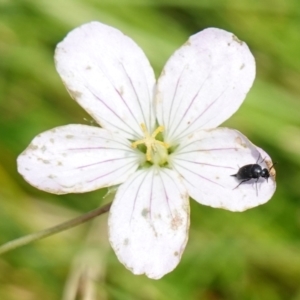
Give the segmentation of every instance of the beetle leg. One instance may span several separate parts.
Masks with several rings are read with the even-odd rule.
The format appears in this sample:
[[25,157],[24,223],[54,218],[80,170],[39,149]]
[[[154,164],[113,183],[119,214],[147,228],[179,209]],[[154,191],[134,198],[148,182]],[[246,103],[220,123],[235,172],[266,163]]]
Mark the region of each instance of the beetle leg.
[[237,188],[243,183],[252,179],[253,178],[247,178],[249,179],[242,180],[233,190]]
[[256,185],[256,194],[258,198],[258,192],[257,183],[259,179],[260,178],[257,178]]

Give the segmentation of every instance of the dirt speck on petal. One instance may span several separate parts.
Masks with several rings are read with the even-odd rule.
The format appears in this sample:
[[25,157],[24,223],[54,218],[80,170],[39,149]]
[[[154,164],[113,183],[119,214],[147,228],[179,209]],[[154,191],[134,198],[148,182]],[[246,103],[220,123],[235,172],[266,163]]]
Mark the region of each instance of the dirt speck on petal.
[[43,162],[45,164],[50,164],[50,162],[51,161],[47,160],[41,158],[38,158],[38,160]]
[[232,38],[233,40],[241,45],[243,44],[243,41],[239,40],[235,35],[232,35]]
[[191,139],[192,139],[194,135],[194,133],[191,134],[187,136],[189,137],[186,138]]
[[171,229],[174,230],[174,231],[179,229],[183,223],[183,218],[177,213],[179,212],[175,212],[175,216],[172,218],[171,223]]
[[144,208],[141,212],[141,215],[145,218],[148,216],[149,210],[148,208]]
[[[269,170],[270,175],[275,181],[276,177],[276,171],[273,166],[273,162],[269,160],[266,160],[265,162]],[[271,168],[272,166],[272,170]]]
[[77,99],[81,98],[82,94],[81,92],[74,90],[72,90],[68,89],[68,91],[70,95],[73,99]]
[[241,146],[241,147],[246,148],[247,146],[243,140],[242,141],[241,137],[237,136],[235,139],[235,143],[236,143]]
[[28,149],[32,150],[36,150],[39,148],[37,147],[39,146],[33,144],[29,145]]
[[119,92],[122,97],[124,93],[124,89],[122,85],[119,89]]

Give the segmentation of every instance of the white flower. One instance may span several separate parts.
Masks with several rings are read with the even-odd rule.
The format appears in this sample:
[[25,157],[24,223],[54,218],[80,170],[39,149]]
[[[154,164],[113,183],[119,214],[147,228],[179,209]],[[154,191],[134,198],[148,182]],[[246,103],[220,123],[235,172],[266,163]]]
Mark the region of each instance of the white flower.
[[242,211],[266,202],[270,199],[276,188],[275,181],[272,175],[267,182],[264,178],[258,179],[258,193],[252,180],[235,188],[239,182],[233,175],[245,164],[255,164],[259,157],[263,158],[259,162],[263,168],[270,168],[271,159],[264,151],[256,147],[238,131],[226,128],[216,128],[239,108],[252,84],[255,76],[255,61],[246,44],[236,38],[233,34],[220,29],[210,28],[191,36],[187,42],[171,56],[156,84],[153,71],[142,50],[129,38],[116,29],[93,21],[74,30],[57,46],[55,57],[57,70],[70,94],[98,123],[102,128],[83,125],[71,125],[59,127],[38,135],[18,159],[18,170],[30,184],[42,190],[57,194],[85,192],[120,184],[109,214],[109,232],[110,242],[119,260],[135,274],[145,274],[149,277],[157,279],[174,269],[179,262],[188,239],[189,219],[189,196],[202,204],[234,211]]

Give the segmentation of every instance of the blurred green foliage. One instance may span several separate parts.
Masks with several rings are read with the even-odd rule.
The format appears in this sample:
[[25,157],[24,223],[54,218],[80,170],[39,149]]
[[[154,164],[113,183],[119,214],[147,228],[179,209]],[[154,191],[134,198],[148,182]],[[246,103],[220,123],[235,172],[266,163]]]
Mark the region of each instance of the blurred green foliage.
[[[87,123],[90,118],[68,95],[54,68],[53,55],[56,44],[72,29],[81,24],[95,19],[118,28],[136,41],[144,50],[158,75],[167,59],[190,35],[207,27],[219,27],[234,33],[249,45],[257,61],[257,77],[255,84],[241,108],[224,126],[235,128],[244,133],[252,142],[266,150],[277,163],[278,190],[270,203],[243,213],[233,213],[191,203],[192,216],[189,242],[180,264],[173,272],[156,282],[143,276],[134,276],[120,264],[109,247],[107,239],[106,216],[101,216],[91,231],[91,223],[16,250],[0,257],[0,300],[21,300],[83,299],[72,297],[72,290],[77,283],[76,278],[81,262],[89,261],[89,275],[95,289],[95,295],[85,299],[119,299],[170,300],[193,299],[216,300],[222,299],[235,300],[248,299],[255,300],[300,299],[300,73],[300,2],[296,0],[177,0],[50,0],[0,0],[0,227],[0,243],[49,227],[97,207],[102,200],[104,190],[80,195],[55,196],[37,190],[28,185],[16,171],[16,158],[38,133],[57,126],[73,123]],[[78,289],[82,292],[89,285],[82,279]]]

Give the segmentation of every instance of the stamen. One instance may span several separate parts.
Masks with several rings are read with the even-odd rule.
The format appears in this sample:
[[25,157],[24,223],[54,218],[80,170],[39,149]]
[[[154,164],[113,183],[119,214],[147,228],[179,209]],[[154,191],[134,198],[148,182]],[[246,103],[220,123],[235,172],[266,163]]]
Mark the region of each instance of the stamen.
[[155,139],[155,138],[159,133],[164,131],[164,126],[160,126],[150,135],[144,123],[142,123],[141,126],[142,130],[144,134],[145,138],[134,142],[131,144],[132,148],[136,148],[137,146],[141,144],[145,144],[146,148],[147,148],[146,153],[146,159],[147,161],[151,161],[152,160],[151,155],[152,151],[157,151],[157,145],[161,145],[166,149],[170,148],[168,147],[170,146],[166,143]]

